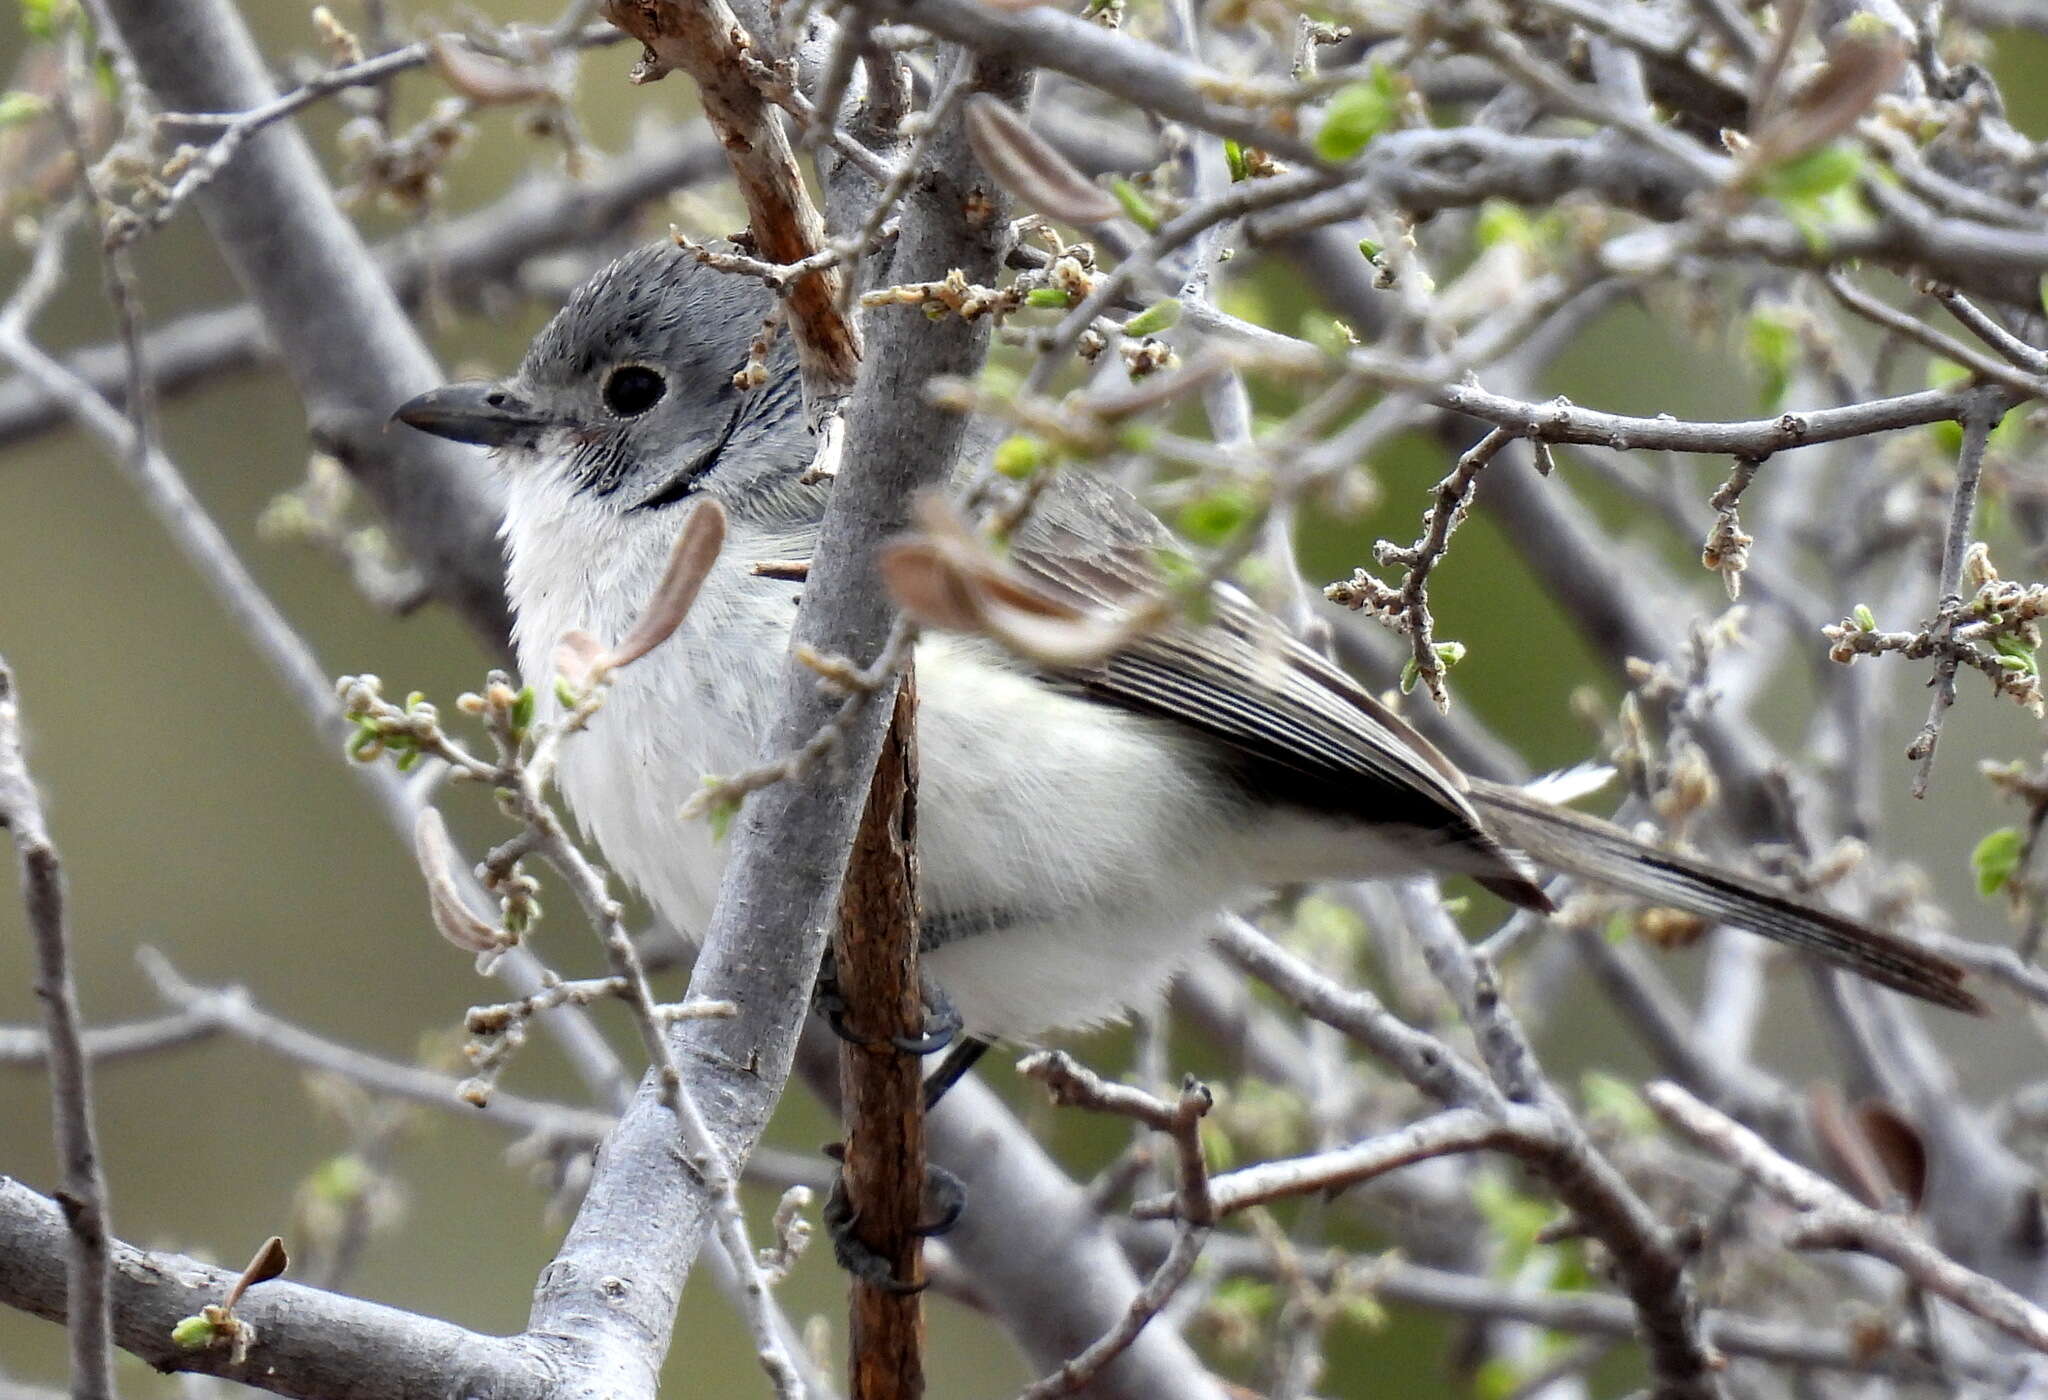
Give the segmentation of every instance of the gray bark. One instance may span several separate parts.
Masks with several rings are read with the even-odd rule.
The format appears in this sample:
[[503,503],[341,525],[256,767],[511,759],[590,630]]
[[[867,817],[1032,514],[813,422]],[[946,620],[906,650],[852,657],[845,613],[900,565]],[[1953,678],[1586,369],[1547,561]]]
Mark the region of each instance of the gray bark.
[[[731,1163],[742,1162],[758,1140],[787,1080],[824,944],[836,915],[840,881],[894,695],[889,683],[843,729],[838,759],[752,794],[732,827],[732,852],[720,901],[691,982],[690,996],[734,1002],[740,1017],[678,1023],[670,1042],[692,1095]],[[794,641],[866,666],[881,656],[895,613],[873,570],[877,545],[907,527],[914,494],[947,480],[963,440],[964,420],[925,402],[922,386],[937,373],[972,373],[986,352],[987,324],[901,314],[871,317],[868,349],[848,412],[846,452],[810,571]],[[529,1328],[588,1350],[589,1376],[626,1375],[667,1350],[678,1296],[710,1224],[711,1196],[676,1167],[676,1126],[651,1078],[641,1088],[602,1153],[582,1209],[537,1293]],[[1000,204],[954,129],[933,144],[926,171],[906,202],[893,279],[934,279],[957,267],[976,281],[993,281],[1005,250],[1006,215],[966,228],[962,199],[972,185]],[[791,662],[764,757],[795,750],[834,718],[839,701],[820,691],[813,671]],[[1024,71],[991,61],[981,73],[984,87],[1016,101],[1029,83]]]
[[[507,621],[495,535],[500,513],[496,492],[471,451],[421,434],[385,432],[393,408],[444,379],[434,358],[414,331],[357,230],[340,211],[305,139],[292,125],[278,122],[257,133],[197,197],[200,211],[233,272],[260,309],[304,403],[315,440],[341,460],[373,499],[437,594],[487,635],[505,635]],[[159,104],[174,111],[229,112],[253,108],[277,95],[247,28],[227,0],[190,0],[173,6],[145,0],[107,0],[107,10]]]

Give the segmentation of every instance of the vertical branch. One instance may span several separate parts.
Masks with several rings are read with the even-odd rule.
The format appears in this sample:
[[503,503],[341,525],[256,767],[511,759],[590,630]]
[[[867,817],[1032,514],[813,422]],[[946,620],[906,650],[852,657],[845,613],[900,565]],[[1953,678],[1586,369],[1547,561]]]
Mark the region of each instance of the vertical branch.
[[[921,1070],[918,1059],[891,1044],[892,1038],[918,1036],[922,1029],[922,999],[917,968],[919,917],[915,839],[914,676],[906,669],[851,855],[834,946],[839,991],[846,1004],[845,1024],[856,1039],[841,1043],[841,1090],[847,1131],[842,1177],[856,1240],[889,1266],[889,1276],[906,1286],[921,1283],[920,1219],[925,1171]],[[849,1384],[850,1400],[916,1400],[923,1394],[921,1301],[918,1292],[856,1276],[852,1279]]]
[[[679,1064],[728,1160],[737,1168],[751,1152],[784,1088],[828,933],[836,922],[847,857],[887,724],[894,677],[877,688],[874,701],[839,725],[837,758],[750,794],[735,820],[721,894],[690,984],[691,997],[738,1004],[736,1018],[679,1022],[670,1033]],[[929,402],[923,388],[935,374],[977,372],[986,351],[989,323],[896,315],[876,317],[857,389],[848,406],[845,463],[834,485],[795,628],[794,643],[866,668],[882,656],[896,616],[876,577],[875,550],[908,527],[913,496],[948,479],[967,433],[962,418]],[[703,1185],[672,1169],[673,1126],[653,1085],[643,1084],[600,1156],[575,1222],[536,1291],[529,1330],[569,1335],[592,1347],[637,1352],[657,1364],[672,1336],[675,1304],[712,1217]],[[972,160],[956,124],[929,152],[926,175],[907,196],[892,275],[906,281],[938,278],[957,267],[971,280],[993,280],[1009,242],[1008,204]],[[841,697],[822,692],[810,667],[789,661],[762,750],[771,759],[800,748],[837,720]],[[1030,73],[1004,60],[970,60],[979,86],[1017,102],[1029,91]],[[624,1272],[638,1285],[622,1291],[604,1284]]]
[[37,963],[36,995],[42,1004],[47,1035],[56,1144],[65,1185],[56,1198],[67,1219],[70,1247],[66,1278],[71,1354],[71,1395],[77,1400],[110,1400],[113,1395],[110,1292],[111,1272],[106,1184],[101,1168],[93,1120],[90,1071],[82,1040],[81,1017],[70,965],[63,875],[59,856],[46,831],[40,800],[23,757],[12,671],[0,659],[0,825],[11,831],[20,860],[26,911]]
[[1964,557],[1968,551],[1984,457],[1990,433],[2004,401],[1995,390],[1985,389],[1974,394],[1963,412],[1963,440],[1958,456],[1956,481],[1937,591],[1937,617],[1931,629],[1939,646],[1933,686],[1935,691],[1926,723],[1906,753],[1918,764],[1913,789],[1916,799],[1925,797],[1931,774],[1934,753],[1946,714],[1955,701],[1959,659],[1951,638],[1962,610],[1961,579]]

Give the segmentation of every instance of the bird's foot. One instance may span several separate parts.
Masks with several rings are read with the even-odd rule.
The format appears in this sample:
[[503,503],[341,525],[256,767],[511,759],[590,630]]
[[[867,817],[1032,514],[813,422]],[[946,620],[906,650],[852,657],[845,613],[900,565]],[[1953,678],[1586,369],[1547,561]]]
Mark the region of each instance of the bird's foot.
[[828,948],[819,972],[813,995],[812,1007],[840,1040],[865,1048],[878,1048],[885,1043],[908,1055],[925,1056],[938,1052],[953,1043],[962,1028],[961,1019],[943,989],[926,977],[921,977],[921,994],[925,1015],[924,1029],[918,1034],[874,1038],[857,1033],[847,1023],[848,1004],[840,990],[835,959]]
[[[892,1261],[860,1239],[856,1231],[861,1216],[846,1192],[844,1174],[837,1174],[821,1217],[832,1243],[835,1261],[853,1277],[892,1294],[909,1295],[923,1291],[927,1284],[897,1278]],[[922,1194],[923,1217],[911,1228],[918,1237],[929,1238],[947,1233],[956,1225],[966,1206],[966,1190],[960,1178],[944,1168],[928,1164]],[[827,1154],[843,1160],[843,1145],[834,1143],[826,1148]]]

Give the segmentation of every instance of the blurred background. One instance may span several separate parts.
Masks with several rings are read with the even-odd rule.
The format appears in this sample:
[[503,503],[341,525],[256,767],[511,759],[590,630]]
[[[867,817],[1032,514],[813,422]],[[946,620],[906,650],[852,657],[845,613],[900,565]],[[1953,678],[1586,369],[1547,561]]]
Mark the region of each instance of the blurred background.
[[[200,586],[98,446],[66,429],[0,452],[0,651],[16,673],[38,776],[70,881],[80,984],[87,1017],[102,1023],[158,1010],[134,950],[153,946],[195,983],[244,986],[263,1008],[384,1056],[451,1066],[465,1007],[503,996],[432,932],[415,869],[327,736],[316,736]],[[223,1039],[99,1072],[99,1117],[118,1233],[237,1267],[267,1234],[307,1239],[343,1208],[366,1208],[376,1222],[344,1288],[489,1331],[516,1331],[562,1224],[494,1128],[453,1111],[382,1111],[245,1045]],[[455,620],[433,607],[399,620],[367,607],[329,557],[259,537],[257,518],[308,469],[303,414],[281,374],[236,374],[164,406],[163,438],[208,506],[332,674],[371,672],[447,704],[492,664]],[[1440,634],[1468,644],[1453,694],[1543,768],[1589,757],[1596,735],[1572,712],[1573,691],[1592,685],[1610,713],[1616,695],[1480,515],[1431,586]],[[1883,755],[1891,850],[1916,854],[1964,931],[1994,937],[2004,916],[1971,889],[1966,856],[1978,835],[2011,819],[1974,771],[1979,757],[2035,757],[2037,727],[1966,680],[1929,800],[1913,803],[1903,748],[1920,722],[1920,669],[1887,666],[1898,702]],[[1561,360],[1541,391],[1620,411],[1744,417],[1759,399],[1728,339],[1629,305],[1612,313]],[[1446,461],[1436,444],[1418,438],[1370,463],[1378,502],[1361,515],[1306,520],[1301,545],[1311,580],[1346,577],[1381,535],[1407,540]],[[436,221],[491,200],[530,170],[560,166],[560,145],[525,131],[518,116],[488,111],[430,216],[358,210],[372,237],[434,240]],[[613,153],[689,113],[686,82],[628,88],[628,47],[586,53],[576,110],[592,148]],[[1322,1391],[1349,1397],[1404,1394],[1437,1363],[1443,1324],[1397,1313],[1383,1331],[1342,1336]],[[1006,1341],[963,1307],[933,1302],[930,1393],[971,1400],[1010,1394],[1029,1377]],[[189,211],[140,247],[141,288],[152,324],[238,297]],[[713,1395],[761,1392],[740,1328],[699,1276],[687,1301],[670,1370]],[[47,1191],[54,1183],[46,1091],[39,1073],[0,1068],[0,1170]],[[450,369],[509,370],[550,308],[514,303],[483,317],[428,316]],[[106,340],[111,328],[92,247],[75,239],[70,284],[37,329],[53,349]],[[2010,33],[1992,58],[2017,126],[2048,137],[2048,46]],[[1073,1172],[1084,1176],[1123,1146],[1122,1128],[1056,1115],[991,1069]],[[34,1024],[30,963],[12,876],[0,881],[0,1024]],[[0,1312],[0,1372],[10,1379],[60,1383],[63,1341],[56,1327]],[[786,1289],[791,1312],[843,1329],[843,1288],[826,1249],[808,1255]],[[1639,1051],[1594,1023],[1546,1046],[1555,1069],[1641,1070]],[[649,213],[642,232],[723,233],[744,221],[716,185]],[[247,4],[273,62],[321,51],[301,6]],[[1719,582],[1686,562],[1698,547],[1637,526],[1620,500],[1605,501],[1615,531],[1694,570],[1701,617],[1723,607]],[[578,1088],[538,1039],[504,1080],[523,1094],[576,1101]],[[600,968],[602,952],[567,913],[545,926],[543,953],[565,973]],[[792,1094],[771,1141],[807,1153],[837,1133],[807,1097]],[[499,830],[483,794],[455,789],[444,802],[470,850]],[[430,72],[397,81],[398,127],[446,93]],[[303,124],[333,169],[342,110],[325,102]],[[1965,1060],[1980,1090],[2032,1069],[1990,1051]],[[1124,1038],[1109,1032],[1080,1046],[1100,1068],[1124,1064]],[[551,20],[552,4],[491,0],[492,19]],[[177,1388],[124,1359],[124,1389],[139,1397]],[[1766,1058],[1799,1054],[1799,1027],[1777,1026]],[[1255,285],[1270,307],[1299,295],[1267,273]],[[14,241],[0,252],[0,283],[12,285],[24,262]],[[0,16],[0,70],[18,53],[22,35]],[[1806,681],[1787,667],[1785,714],[1797,715]],[[404,22],[421,35],[453,21],[420,13]],[[1698,463],[1699,496],[1713,489],[1722,464]],[[354,0],[336,0],[344,23],[363,19]],[[773,1196],[757,1192],[749,1205],[764,1222]]]

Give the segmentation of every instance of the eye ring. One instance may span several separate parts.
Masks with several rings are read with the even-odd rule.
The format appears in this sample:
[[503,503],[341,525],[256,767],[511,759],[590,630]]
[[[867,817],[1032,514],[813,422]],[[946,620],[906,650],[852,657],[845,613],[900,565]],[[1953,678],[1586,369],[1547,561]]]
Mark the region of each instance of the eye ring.
[[607,376],[601,389],[605,405],[616,415],[627,418],[636,417],[649,411],[665,397],[668,383],[660,371],[644,364],[626,364],[615,367]]

